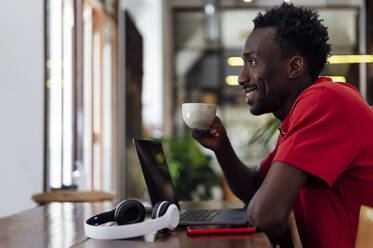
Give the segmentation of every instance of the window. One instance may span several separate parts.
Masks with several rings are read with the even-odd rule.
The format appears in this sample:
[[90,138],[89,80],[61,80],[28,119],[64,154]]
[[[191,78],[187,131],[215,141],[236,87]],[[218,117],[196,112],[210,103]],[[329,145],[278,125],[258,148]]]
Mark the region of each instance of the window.
[[116,1],[109,1],[104,5],[99,1],[67,0],[46,0],[46,104],[46,189],[72,187],[81,190],[101,190],[112,192],[116,188],[113,178],[113,171],[116,166],[114,147],[117,141],[116,139],[117,131],[114,120],[118,118],[115,108],[118,97],[116,95],[118,84],[117,70],[118,64],[117,20],[116,16],[117,6]]

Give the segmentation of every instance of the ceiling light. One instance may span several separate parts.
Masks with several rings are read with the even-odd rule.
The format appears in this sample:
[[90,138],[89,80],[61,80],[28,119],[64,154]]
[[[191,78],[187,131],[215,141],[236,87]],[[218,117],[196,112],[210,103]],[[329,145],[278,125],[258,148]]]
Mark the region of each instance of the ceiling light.
[[[332,64],[341,64],[360,63],[373,63],[373,55],[330,55],[327,60],[327,63]],[[228,65],[233,66],[243,66],[243,61],[241,57],[229,57],[227,60]]]
[[328,63],[333,64],[337,64],[356,63],[373,63],[373,55],[331,55],[328,59]]
[[232,75],[230,75],[226,77],[226,84],[234,86],[240,85],[238,83],[238,76]]
[[241,57],[229,57],[227,60],[228,65],[233,66],[243,66],[243,61]]
[[215,6],[213,4],[209,3],[205,5],[204,9],[206,14],[209,15],[213,15],[215,12]]
[[[225,79],[227,85],[236,86],[238,86],[239,85],[238,80],[238,76],[234,75],[228,75]],[[327,77],[331,79],[332,79],[333,82],[346,82],[346,78],[343,76],[319,76],[322,77]]]

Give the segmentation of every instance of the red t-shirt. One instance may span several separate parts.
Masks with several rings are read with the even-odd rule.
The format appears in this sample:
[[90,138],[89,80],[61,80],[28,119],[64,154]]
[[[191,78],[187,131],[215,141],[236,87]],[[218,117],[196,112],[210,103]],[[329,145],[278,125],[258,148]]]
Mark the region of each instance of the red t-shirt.
[[308,248],[354,247],[360,207],[363,204],[373,207],[373,111],[354,87],[345,83],[336,83],[327,78],[320,78],[297,98],[292,108],[280,128],[280,133],[276,147],[261,164],[261,171],[266,174],[273,161],[280,161],[300,169],[312,175],[305,185],[300,191],[294,203],[293,208],[303,247]]

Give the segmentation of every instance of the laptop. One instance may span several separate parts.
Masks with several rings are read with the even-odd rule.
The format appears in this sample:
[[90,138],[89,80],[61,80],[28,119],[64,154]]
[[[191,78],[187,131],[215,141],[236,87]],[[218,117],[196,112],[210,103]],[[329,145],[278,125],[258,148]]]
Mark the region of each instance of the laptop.
[[[136,139],[132,139],[138,156],[152,205],[154,206],[157,202],[166,200],[167,201],[175,204],[180,208],[175,190],[161,144],[159,141],[155,141]],[[185,209],[181,210],[179,226],[221,224],[248,224],[247,218],[246,209],[242,208],[236,208],[232,209]]]

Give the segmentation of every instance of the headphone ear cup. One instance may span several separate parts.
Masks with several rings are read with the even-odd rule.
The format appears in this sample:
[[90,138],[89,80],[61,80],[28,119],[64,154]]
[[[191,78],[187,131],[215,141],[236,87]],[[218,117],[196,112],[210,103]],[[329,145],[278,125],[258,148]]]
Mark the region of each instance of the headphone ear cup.
[[167,201],[161,201],[163,202],[159,202],[156,204],[155,205],[152,212],[152,219],[154,219],[164,215],[165,214],[167,210],[170,205],[171,204]]
[[142,203],[136,200],[125,200],[120,203],[115,209],[114,216],[114,218],[118,225],[132,224],[144,221],[145,215],[145,208]]

